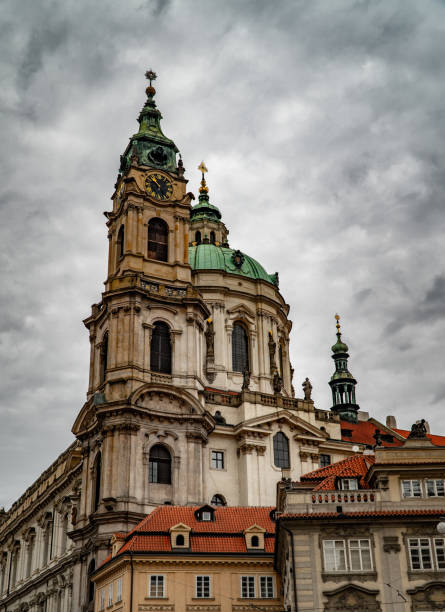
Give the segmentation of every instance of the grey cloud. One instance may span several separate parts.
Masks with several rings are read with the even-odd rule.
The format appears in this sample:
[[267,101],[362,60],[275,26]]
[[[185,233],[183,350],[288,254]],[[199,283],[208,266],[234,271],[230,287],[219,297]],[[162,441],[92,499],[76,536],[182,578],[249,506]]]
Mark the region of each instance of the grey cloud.
[[102,211],[108,209],[120,155],[137,126],[136,118],[144,101],[145,69],[152,68],[158,73],[157,98],[166,135],[174,139],[182,153],[190,189],[196,192],[199,183],[198,162],[206,159],[211,200],[220,207],[233,244],[260,260],[269,272],[279,270],[281,289],[293,317],[292,350],[296,390],[306,375],[312,379],[317,406],[329,408],[330,347],[335,339],[334,312],[340,311],[361,407],[380,418],[394,411],[402,426],[409,426],[425,401],[423,389],[429,388],[429,420],[434,431],[445,431],[443,404],[444,273],[441,259],[445,221],[443,209],[445,123],[443,119],[445,39],[437,25],[445,20],[444,3],[403,0],[323,0],[244,1],[125,1],[4,2],[0,47],[0,119],[2,134],[0,197],[1,341],[0,465],[13,461],[17,468],[1,475],[0,504],[9,504],[71,440],[70,428],[86,394],[89,342],[81,321],[99,298],[106,272],[107,240]]

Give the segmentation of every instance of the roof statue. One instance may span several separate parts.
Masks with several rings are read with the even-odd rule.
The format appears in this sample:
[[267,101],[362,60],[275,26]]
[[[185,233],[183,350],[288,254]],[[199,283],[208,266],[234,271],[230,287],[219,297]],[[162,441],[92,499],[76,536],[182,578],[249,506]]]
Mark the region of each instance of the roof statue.
[[412,425],[411,430],[408,437],[410,439],[423,439],[427,438],[427,430],[425,424],[425,419],[421,419],[421,421],[417,422]]

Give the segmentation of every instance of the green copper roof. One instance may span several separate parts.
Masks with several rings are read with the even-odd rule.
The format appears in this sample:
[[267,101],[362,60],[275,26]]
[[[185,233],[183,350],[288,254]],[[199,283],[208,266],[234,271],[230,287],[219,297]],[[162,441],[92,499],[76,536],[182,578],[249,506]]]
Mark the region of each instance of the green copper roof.
[[191,221],[195,221],[203,219],[207,219],[213,221],[219,221],[221,218],[221,214],[218,208],[209,202],[208,195],[204,194],[200,194],[199,198],[199,202],[191,210],[190,215]]
[[341,339],[341,333],[337,332],[337,341],[332,347],[332,351],[334,354],[341,353],[347,353],[348,351],[348,347]]
[[126,172],[130,165],[132,156],[136,154],[139,164],[170,171],[176,171],[176,154],[178,150],[174,142],[165,136],[161,128],[160,121],[162,118],[162,114],[156,107],[154,96],[156,92],[154,88],[150,85],[146,90],[147,96],[147,100],[138,118],[140,126],[138,132],[132,136],[128,145],[124,153],[121,157],[121,161],[120,172]]
[[230,248],[211,244],[202,244],[189,247],[189,262],[193,270],[221,270],[233,274],[244,276],[253,279],[261,279],[273,284],[278,288],[278,273],[272,274],[268,274],[260,264],[254,259],[240,252]]

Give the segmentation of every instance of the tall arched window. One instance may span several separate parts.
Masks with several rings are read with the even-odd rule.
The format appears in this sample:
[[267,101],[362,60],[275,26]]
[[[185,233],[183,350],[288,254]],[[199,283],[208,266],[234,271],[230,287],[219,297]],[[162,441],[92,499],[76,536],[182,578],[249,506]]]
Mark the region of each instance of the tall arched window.
[[165,373],[171,373],[171,348],[170,331],[168,325],[162,322],[156,322],[153,327],[150,349],[150,367],[151,371]]
[[168,450],[163,445],[156,445],[151,448],[149,458],[149,483],[171,484],[171,456]]
[[94,559],[92,559],[89,564],[88,567],[88,601],[89,603],[94,601],[95,589],[95,584],[91,577],[95,570],[96,564]]
[[219,494],[215,494],[212,498],[211,501],[211,505],[214,506],[225,506],[228,504],[227,503],[223,496]]
[[100,500],[101,484],[101,471],[102,467],[101,462],[101,452],[99,451],[96,456],[94,464],[94,473],[93,506],[93,513],[98,509]]
[[124,253],[125,244],[124,235],[124,225],[121,225],[121,226],[118,232],[117,239],[117,245],[116,254],[117,262],[123,257]]
[[248,339],[248,335],[243,325],[239,322],[235,322],[232,333],[232,367],[233,371],[242,372],[246,369],[249,370],[249,360]]
[[288,439],[282,432],[278,432],[273,438],[274,458],[274,462],[275,466],[282,468],[290,468],[289,453],[289,444]]
[[33,556],[35,544],[35,531],[33,527],[28,534],[27,556],[26,561],[26,568],[25,577],[28,578],[30,577],[32,570],[32,566]]
[[100,370],[99,377],[100,383],[104,383],[105,379],[108,362],[108,331],[104,334],[100,348]]
[[149,258],[161,261],[168,261],[168,226],[162,219],[154,218],[150,220],[148,227],[148,256]]
[[201,237],[201,233],[198,229],[195,234],[195,241],[197,244],[197,245],[201,244],[202,239]]
[[210,233],[210,242],[211,244],[215,244],[216,238],[215,233],[216,232],[212,231]]

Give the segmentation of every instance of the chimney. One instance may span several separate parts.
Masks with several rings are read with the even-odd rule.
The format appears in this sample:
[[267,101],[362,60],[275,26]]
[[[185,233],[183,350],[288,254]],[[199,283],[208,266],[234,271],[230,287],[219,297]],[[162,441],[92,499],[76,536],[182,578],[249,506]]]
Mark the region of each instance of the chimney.
[[392,429],[393,429],[397,428],[397,424],[395,416],[389,415],[386,418],[386,426]]

